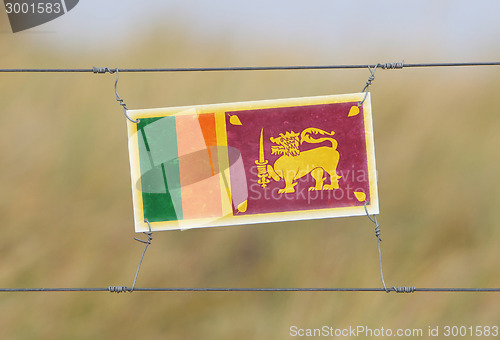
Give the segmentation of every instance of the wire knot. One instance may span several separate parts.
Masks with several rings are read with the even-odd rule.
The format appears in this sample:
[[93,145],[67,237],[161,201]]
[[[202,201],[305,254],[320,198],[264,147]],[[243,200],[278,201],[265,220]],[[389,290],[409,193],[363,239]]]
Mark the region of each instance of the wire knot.
[[133,292],[127,288],[129,287],[123,286],[109,286],[108,289],[109,292],[114,293],[131,292]]
[[143,240],[136,238],[134,238],[135,240],[148,245],[151,244],[152,239],[152,232],[150,223],[147,218],[143,220],[145,221],[143,222],[147,223],[149,231],[145,232],[142,233],[146,235],[147,235],[147,240]]
[[375,78],[374,74],[371,74],[368,79],[365,86],[365,89],[372,84],[372,82]]
[[375,73],[376,69],[382,64],[376,64],[373,69],[369,66],[368,65],[369,72],[370,70],[370,75],[362,91],[364,94],[362,101],[358,102],[358,106],[362,106],[365,101],[367,97],[368,91],[369,86],[372,85],[372,82],[375,78]]
[[378,221],[375,227],[375,235],[379,241],[383,241],[382,240],[380,236],[381,234],[380,225],[378,223]]
[[379,64],[379,68],[380,67],[383,69],[402,69],[404,66],[404,60],[401,62],[389,63]]
[[152,236],[152,232],[143,232],[146,236],[147,234],[147,240],[142,240],[137,238],[133,238],[137,241],[148,245],[151,244],[152,238],[153,240]]
[[[415,292],[415,288],[414,286],[410,287],[411,286],[404,287],[404,286],[402,287],[392,287],[392,290],[397,293],[413,293]],[[387,292],[389,292],[388,290]]]
[[118,69],[111,69],[107,67],[93,67],[92,71],[93,71],[94,74],[100,73],[99,74],[109,73],[112,74],[118,71],[116,70]]
[[366,201],[365,200],[364,207],[367,216],[370,220],[370,221],[375,224],[375,235],[380,243],[382,241],[381,236],[380,238],[381,232],[380,225],[375,215],[371,216],[370,215],[368,212],[367,207],[368,202]]

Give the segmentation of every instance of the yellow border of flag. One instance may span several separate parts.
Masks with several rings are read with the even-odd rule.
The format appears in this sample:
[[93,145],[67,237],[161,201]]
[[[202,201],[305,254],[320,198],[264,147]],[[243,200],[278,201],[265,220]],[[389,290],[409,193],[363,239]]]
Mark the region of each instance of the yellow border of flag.
[[[227,146],[226,120],[225,113],[229,111],[233,113],[237,111],[328,104],[355,102],[361,102],[366,94],[363,93],[269,100],[215,104],[152,109],[130,110],[126,112],[132,120],[138,119],[211,113],[215,113],[217,145]],[[231,205],[230,194],[226,190],[226,186],[221,184],[221,205],[225,216],[216,219],[206,218],[175,221],[151,222],[152,231],[185,229],[192,228],[235,225],[283,221],[323,218],[353,216],[365,214],[364,206],[341,207],[337,208],[304,210],[286,212],[245,215],[233,215]],[[131,174],[135,229],[136,233],[148,231],[148,226],[144,221],[144,214],[140,181],[139,143],[137,132],[137,124],[127,121],[128,139]],[[363,109],[369,186],[371,201],[367,205],[368,213],[373,214],[379,214],[379,208],[374,146],[373,127],[370,94],[368,93],[363,104]],[[228,156],[219,152],[218,159],[220,169],[228,169]],[[349,115],[354,115],[359,113],[349,111]],[[221,183],[222,184],[222,177],[219,173]]]

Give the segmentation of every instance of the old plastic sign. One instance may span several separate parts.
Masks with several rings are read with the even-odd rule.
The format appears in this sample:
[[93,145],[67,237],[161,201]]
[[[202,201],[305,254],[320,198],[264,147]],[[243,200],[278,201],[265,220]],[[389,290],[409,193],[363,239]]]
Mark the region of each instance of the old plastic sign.
[[360,215],[365,214],[365,203],[369,213],[378,214],[378,200],[371,107],[369,93],[363,103],[364,93],[353,94],[179,107],[156,109],[132,110],[127,112],[132,119],[139,119],[138,123],[128,122],[129,150],[135,223],[136,232],[148,231],[147,218],[153,231],[295,220]]

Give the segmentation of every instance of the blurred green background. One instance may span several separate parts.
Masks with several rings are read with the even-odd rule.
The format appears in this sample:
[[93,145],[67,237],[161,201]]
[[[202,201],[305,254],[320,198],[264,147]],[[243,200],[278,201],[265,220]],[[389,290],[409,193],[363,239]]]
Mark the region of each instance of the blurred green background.
[[[0,197],[0,287],[106,287],[110,285],[131,285],[143,246],[134,240],[126,128],[126,120],[113,95],[114,75],[2,73],[0,77],[0,178],[2,185]],[[387,286],[446,287],[500,287],[498,217],[494,215],[500,205],[499,156],[500,98],[498,94],[499,67],[378,70],[371,89],[381,212],[382,249]],[[358,293],[131,293],[118,294],[103,293],[0,293],[0,339],[288,339],[290,325],[302,328],[365,326],[376,328],[423,328],[450,325],[500,325],[499,293],[416,293],[412,294]],[[229,26],[207,32],[189,12],[189,5],[148,22],[143,12],[139,32],[122,34],[106,32],[100,18],[115,26],[120,19],[102,9],[84,26],[76,8],[57,23],[15,35],[11,33],[5,13],[0,14],[0,68],[162,67],[245,66],[395,62],[499,61],[499,46],[472,38],[444,49],[437,38],[425,30],[411,33],[421,39],[399,48],[389,40],[361,40],[365,26],[369,35],[397,31],[396,42],[410,26],[393,27],[378,20],[332,32],[336,37],[328,40],[328,24],[307,31],[305,22],[292,32],[297,42],[287,35],[266,37],[248,30],[245,40],[237,39]],[[372,223],[365,217],[346,218],[155,233],[140,272],[137,287],[381,287],[376,240]],[[131,109],[361,92],[369,74],[368,70],[334,70],[330,71],[295,71],[120,74],[119,93]],[[64,25],[71,26],[71,16],[82,25],[72,38],[59,32]],[[316,29],[323,33],[316,39],[307,39]],[[363,12],[365,23],[371,13],[360,5]],[[253,18],[256,27],[265,19]],[[90,13],[82,2],[81,13]],[[443,15],[449,8],[438,8]]]

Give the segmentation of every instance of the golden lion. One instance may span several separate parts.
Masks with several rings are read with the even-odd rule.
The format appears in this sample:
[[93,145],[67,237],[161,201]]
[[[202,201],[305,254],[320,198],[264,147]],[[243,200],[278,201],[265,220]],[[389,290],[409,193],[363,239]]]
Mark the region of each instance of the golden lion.
[[[339,184],[338,180],[342,176],[338,176],[336,170],[339,160],[340,155],[337,149],[337,141],[333,138],[334,132],[329,133],[320,129],[314,128],[307,128],[300,133],[300,141],[299,134],[292,131],[285,134],[280,133],[280,137],[275,138],[271,136],[270,141],[278,145],[272,147],[272,154],[283,154],[280,158],[275,161],[274,166],[268,165],[267,170],[268,174],[276,181],[285,180],[285,187],[279,190],[279,193],[291,193],[296,192],[294,188],[297,183],[294,181],[310,173],[316,182],[314,186],[309,188],[309,191],[314,190],[331,190],[339,188]],[[312,143],[319,143],[325,141],[331,142],[332,146],[322,146],[306,151],[300,151],[299,147],[303,142]],[[325,171],[330,175],[330,184],[324,184],[325,178],[323,176]],[[328,136],[315,139],[310,136],[314,135]]]

